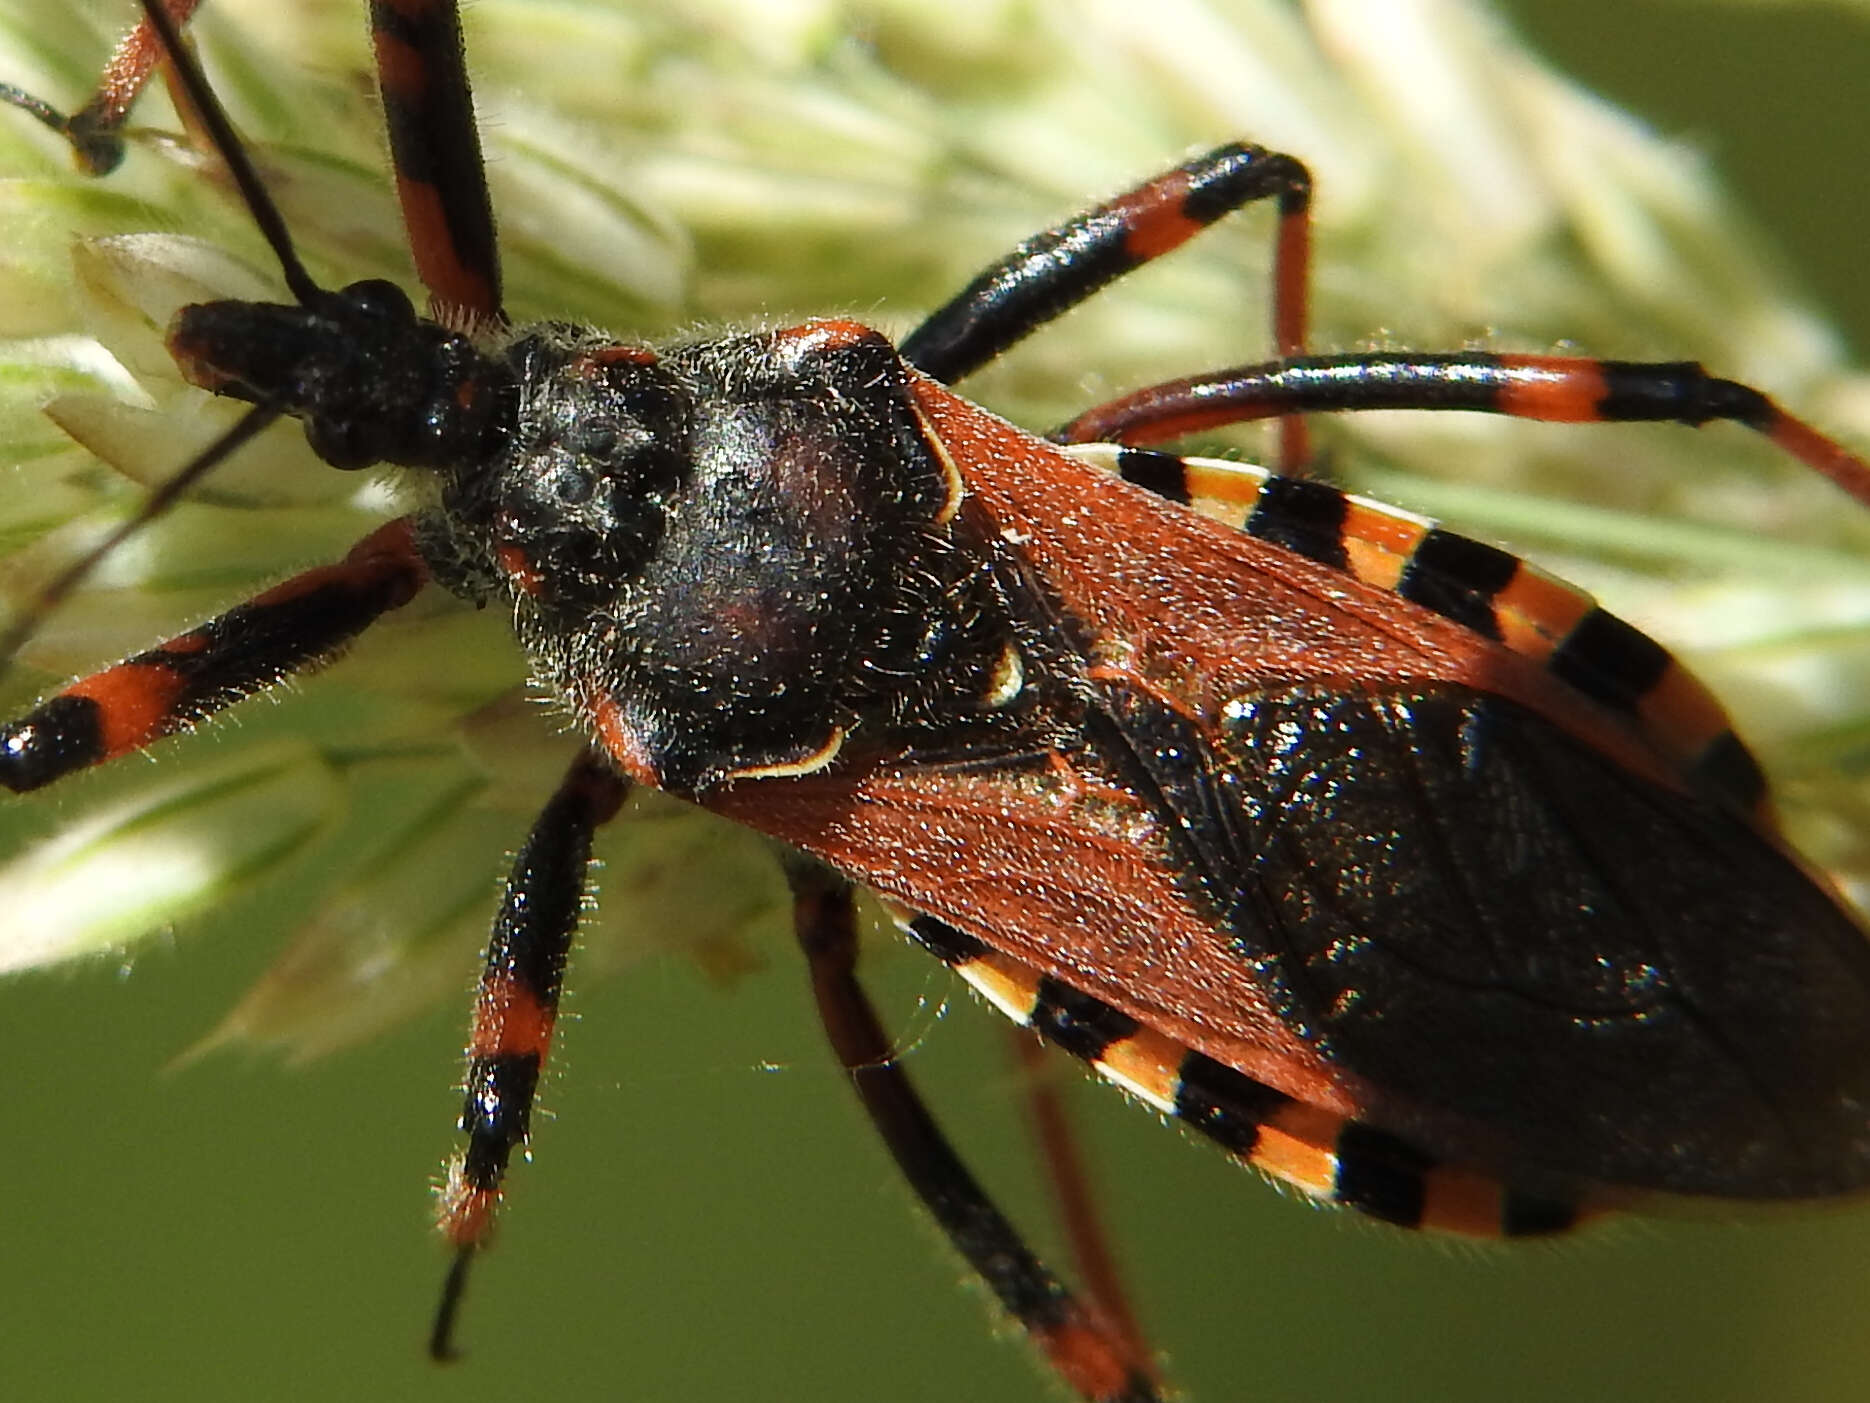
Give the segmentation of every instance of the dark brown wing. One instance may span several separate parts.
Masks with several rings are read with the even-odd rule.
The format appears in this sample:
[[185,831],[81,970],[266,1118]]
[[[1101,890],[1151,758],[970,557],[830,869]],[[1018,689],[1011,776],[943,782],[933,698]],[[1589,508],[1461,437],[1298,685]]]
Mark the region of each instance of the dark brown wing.
[[1870,1180],[1870,949],[1858,924],[1772,843],[1734,814],[1631,773],[1518,704],[1456,688],[1343,689],[1302,684],[1235,699],[1209,736],[1132,690],[1108,689],[1111,715],[1162,809],[1178,817],[1177,842],[1209,896],[1229,954],[1278,994],[1282,1014],[1337,1064],[1380,1092],[1360,1113],[1441,1156],[1504,1170],[1515,1183],[1583,1179],[1684,1193],[1772,1197],[1842,1192]]

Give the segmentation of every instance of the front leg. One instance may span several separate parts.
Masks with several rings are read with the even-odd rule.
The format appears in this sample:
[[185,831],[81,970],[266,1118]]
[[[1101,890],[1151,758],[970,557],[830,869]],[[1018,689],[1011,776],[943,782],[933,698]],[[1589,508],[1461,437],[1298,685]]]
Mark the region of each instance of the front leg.
[[470,1263],[489,1238],[512,1150],[526,1141],[539,1080],[552,1037],[568,951],[584,905],[594,831],[617,814],[630,786],[597,752],[586,750],[575,760],[516,857],[494,925],[477,995],[465,1075],[466,1098],[460,1124],[468,1139],[464,1150],[448,1164],[439,1207],[439,1228],[456,1251],[430,1336],[430,1354],[439,1361],[453,1357],[452,1334]]
[[384,613],[408,603],[429,579],[428,566],[416,549],[408,518],[398,518],[364,538],[341,562],[308,570],[177,637],[72,684],[0,730],[0,784],[15,792],[29,792],[81,769],[139,750],[166,736],[190,728],[229,705],[333,656]]

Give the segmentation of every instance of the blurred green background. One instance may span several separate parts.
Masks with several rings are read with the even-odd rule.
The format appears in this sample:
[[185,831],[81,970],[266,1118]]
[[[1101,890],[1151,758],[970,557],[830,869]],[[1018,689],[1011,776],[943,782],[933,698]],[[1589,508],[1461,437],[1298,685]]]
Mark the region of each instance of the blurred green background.
[[[502,1244],[475,1280],[462,1327],[468,1358],[441,1372],[419,1353],[443,1257],[426,1232],[426,1185],[449,1146],[462,1008],[445,1007],[369,1048],[297,1071],[226,1055],[169,1075],[162,1066],[214,1022],[273,954],[268,941],[221,928],[177,951],[146,951],[129,979],[98,966],[0,985],[7,1124],[0,1146],[0,1395],[10,1399],[768,1399],[1015,1400],[1052,1395],[1019,1347],[994,1340],[957,1267],[916,1215],[823,1051],[801,976],[781,935],[766,943],[772,968],[723,993],[675,961],[573,995],[535,1163],[520,1170]],[[1857,1400],[1870,1364],[1870,1210],[1775,1214],[1741,1224],[1623,1222],[1553,1247],[1488,1250],[1390,1233],[1288,1201],[1109,1094],[1084,1086],[1079,1103],[1141,1308],[1189,1395],[1203,1400],[1470,1399]],[[1710,151],[1806,284],[1861,350],[1870,347],[1870,285],[1860,272],[1870,209],[1870,21],[1847,7],[1523,0],[1508,7],[1545,52],[1583,79]],[[912,1065],[957,1138],[1023,1223],[1043,1220],[996,1023],[925,959],[880,949],[871,962],[889,1019],[919,1043]]]

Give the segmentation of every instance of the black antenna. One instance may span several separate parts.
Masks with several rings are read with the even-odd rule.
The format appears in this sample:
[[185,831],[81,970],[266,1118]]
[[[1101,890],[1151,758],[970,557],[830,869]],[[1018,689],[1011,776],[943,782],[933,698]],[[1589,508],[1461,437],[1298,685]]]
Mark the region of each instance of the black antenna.
[[13,106],[34,118],[70,144],[79,167],[88,174],[100,175],[116,168],[122,158],[122,140],[114,128],[107,133],[97,133],[87,123],[88,107],[68,117],[45,101],[9,83],[0,83],[0,103]]
[[280,411],[267,405],[249,409],[242,418],[180,470],[154,488],[135,512],[36,593],[5,633],[0,635],[0,670],[9,665],[15,653],[41,622],[106,556],[172,505],[181,495],[280,416]]
[[160,40],[185,94],[208,133],[212,145],[230,172],[242,199],[279,262],[287,286],[301,306],[312,306],[325,295],[300,262],[281,214],[262,183],[242,143],[192,54],[183,45],[178,31],[160,0],[142,0],[144,12]]
[[[299,260],[279,209],[267,193],[243,145],[191,53],[183,45],[177,28],[160,0],[143,0],[143,9],[177,75],[186,98],[207,131],[214,148],[233,177],[243,202],[280,263],[285,282],[300,305],[311,306],[327,297]],[[172,476],[158,485],[132,515],[39,590],[0,637],[0,671],[9,666],[14,654],[45,618],[117,547],[168,509],[178,498],[280,416],[281,410],[263,404],[248,411],[238,422]],[[52,125],[56,112],[8,87],[0,92],[0,100],[22,108]]]

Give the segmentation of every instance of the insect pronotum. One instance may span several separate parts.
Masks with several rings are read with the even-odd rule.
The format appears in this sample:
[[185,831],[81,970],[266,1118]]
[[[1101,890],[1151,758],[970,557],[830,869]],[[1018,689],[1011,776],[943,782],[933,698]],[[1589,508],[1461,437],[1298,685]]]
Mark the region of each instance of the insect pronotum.
[[[649,1201],[652,1191],[635,1176],[626,1173],[623,1177],[628,1178],[633,1188],[627,1196],[639,1203]],[[307,1149],[306,1153],[315,1156],[328,1152],[331,1147],[331,1136],[318,1136],[313,1139],[312,1145]],[[617,1268],[617,1275],[624,1280],[630,1280],[632,1276],[627,1265],[627,1259],[630,1254],[626,1246],[626,1250],[618,1255],[625,1260],[620,1262]],[[484,1342],[477,1340],[480,1345],[480,1353],[484,1356],[478,1363],[482,1365],[488,1362],[485,1357],[495,1352]],[[269,1182],[264,1176],[259,1176],[259,1186],[266,1190],[277,1191],[277,1185]],[[483,1302],[479,1308],[491,1314],[498,1314],[498,1308]],[[801,1059],[811,1055],[809,1044],[802,1050]],[[570,1091],[566,1091],[556,1098],[562,1104]],[[530,1362],[536,1370],[539,1366],[539,1360],[535,1358]],[[1258,1256],[1259,1246],[1256,1240],[1254,1247],[1254,1255]],[[918,1302],[918,1309],[927,1307],[927,1302]],[[633,1297],[636,1293],[625,1288],[625,1294]],[[331,1176],[325,1175],[320,1175],[321,1183]],[[661,1285],[661,1278],[664,1274],[658,1273],[658,1285]],[[633,1075],[629,1079],[633,1084],[637,1077]],[[539,1196],[543,1197],[543,1191],[535,1191]],[[1204,1197],[1203,1204],[1212,1200]],[[509,1259],[518,1254],[508,1253]],[[632,1351],[632,1362],[637,1351]],[[1697,443],[1701,438],[1709,436],[1697,436]],[[1262,1351],[1255,1350],[1254,1354],[1259,1355]],[[310,1118],[302,1117],[301,1122]],[[723,1129],[723,1134],[729,1133]],[[581,1056],[580,1061],[584,1060]]]

